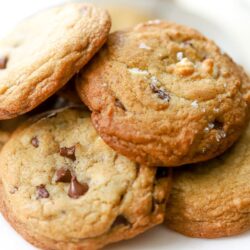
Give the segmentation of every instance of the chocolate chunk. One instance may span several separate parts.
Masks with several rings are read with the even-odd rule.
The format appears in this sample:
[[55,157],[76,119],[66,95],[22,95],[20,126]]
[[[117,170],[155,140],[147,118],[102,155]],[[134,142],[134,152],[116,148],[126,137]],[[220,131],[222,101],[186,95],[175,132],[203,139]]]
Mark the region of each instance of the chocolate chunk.
[[7,57],[0,57],[0,69],[5,69],[7,64]]
[[64,157],[66,157],[74,161],[76,160],[75,153],[75,146],[74,146],[67,148],[68,147],[64,147],[60,148],[60,155]]
[[156,171],[156,177],[155,175],[156,179],[159,179],[167,177],[169,173],[169,169],[166,167],[158,167]]
[[154,94],[155,92],[159,98],[168,102],[170,101],[170,97],[169,92],[168,94],[165,90],[164,92],[163,90],[158,88],[155,84],[151,83],[150,86],[150,87]]
[[31,144],[36,148],[40,147],[39,146],[39,141],[37,137],[38,136],[33,137],[31,140]]
[[49,196],[49,193],[45,187],[46,186],[42,184],[39,186],[37,186],[37,199],[46,198],[50,197]]
[[63,168],[61,168],[57,170],[56,173],[56,177],[55,181],[58,182],[70,183],[71,182],[72,174],[71,176],[71,171],[67,169]]
[[113,228],[120,225],[128,226],[129,225],[130,227],[131,223],[122,215],[118,215],[112,225],[111,228]]
[[87,183],[84,183],[82,184],[78,182],[76,176],[72,176],[70,185],[68,193],[68,196],[74,199],[80,198],[79,197],[84,195],[88,190],[89,188]]
[[115,105],[125,111],[126,111],[126,109],[124,105],[123,105],[119,99],[115,99]]

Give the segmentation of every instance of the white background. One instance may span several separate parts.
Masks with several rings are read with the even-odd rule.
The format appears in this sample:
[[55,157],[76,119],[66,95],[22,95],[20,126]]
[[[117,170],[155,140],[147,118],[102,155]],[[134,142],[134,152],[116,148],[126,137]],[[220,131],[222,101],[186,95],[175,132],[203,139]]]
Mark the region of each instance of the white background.
[[[174,1],[168,0],[160,0],[156,1],[144,0],[133,0],[132,3],[139,7],[152,11],[156,16],[192,26],[198,29],[218,43],[222,49],[232,56],[237,62],[241,64],[250,72],[250,0],[211,0],[207,1],[197,0],[178,0]],[[121,243],[105,248],[108,250],[126,250],[130,249],[143,250],[152,250],[150,249],[161,250],[165,249],[172,250],[218,250],[250,250],[250,232],[237,236],[219,239],[208,240],[206,239],[192,239],[167,230],[164,226],[159,226],[132,240]],[[2,36],[21,19],[32,14],[40,9],[64,2],[60,0],[0,0],[0,36]],[[30,250],[35,249],[23,240],[5,221],[0,214],[0,250]],[[129,1],[125,0],[112,0],[116,4],[123,4]],[[111,1],[99,0],[103,4]]]

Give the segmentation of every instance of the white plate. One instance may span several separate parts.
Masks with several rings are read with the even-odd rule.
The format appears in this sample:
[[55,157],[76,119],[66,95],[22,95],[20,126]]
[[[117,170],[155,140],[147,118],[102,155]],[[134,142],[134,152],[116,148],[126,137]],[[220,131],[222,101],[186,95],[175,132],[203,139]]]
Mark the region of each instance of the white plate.
[[[165,0],[167,6],[162,6],[164,1],[162,0],[158,7],[153,10],[161,17],[187,24],[199,29],[213,39],[238,62],[245,65],[250,71],[250,55],[248,46],[250,39],[249,24],[249,19],[250,13],[246,11],[249,7],[249,0],[236,1],[232,0],[212,0],[208,1],[192,0],[187,1],[181,0],[178,1],[178,6],[171,1]],[[168,230],[163,226],[159,226],[154,229],[150,230],[144,234],[139,236],[134,239],[120,243],[115,244],[104,249],[111,250],[153,250],[161,250],[165,249],[172,250],[218,250],[233,250],[237,249],[242,250],[250,250],[250,232],[239,236],[210,240],[189,238]],[[20,1],[16,0],[0,1],[0,36],[22,18],[29,15],[38,10],[45,7],[63,2],[60,0],[24,0]],[[0,214],[0,250],[33,250],[36,249],[22,239],[8,224]],[[143,4],[143,0],[139,0],[135,3]],[[146,7],[154,5],[148,1]],[[221,9],[221,16],[218,10]],[[237,18],[234,16],[237,12]],[[230,19],[234,20],[230,23]]]

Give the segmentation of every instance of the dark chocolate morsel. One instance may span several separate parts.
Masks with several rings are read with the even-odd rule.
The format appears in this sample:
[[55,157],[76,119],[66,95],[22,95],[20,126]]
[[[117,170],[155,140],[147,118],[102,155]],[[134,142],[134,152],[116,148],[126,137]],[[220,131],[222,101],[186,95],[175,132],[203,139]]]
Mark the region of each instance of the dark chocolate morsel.
[[49,196],[49,193],[45,187],[46,186],[42,184],[39,186],[37,186],[37,199],[46,198],[50,197]]
[[56,177],[55,181],[58,182],[70,183],[71,182],[72,174],[71,176],[71,171],[68,169],[66,169],[62,167],[63,168],[58,169],[56,172]]
[[68,193],[68,196],[74,199],[78,199],[81,195],[82,196],[88,191],[89,187],[87,183],[79,183],[77,180],[76,176],[72,176],[70,185]]
[[38,136],[33,137],[31,140],[31,144],[36,148],[40,147],[39,146],[39,141],[37,137]]
[[75,146],[71,146],[73,147],[61,147],[59,152],[61,156],[66,157],[74,161],[76,160],[75,153]]

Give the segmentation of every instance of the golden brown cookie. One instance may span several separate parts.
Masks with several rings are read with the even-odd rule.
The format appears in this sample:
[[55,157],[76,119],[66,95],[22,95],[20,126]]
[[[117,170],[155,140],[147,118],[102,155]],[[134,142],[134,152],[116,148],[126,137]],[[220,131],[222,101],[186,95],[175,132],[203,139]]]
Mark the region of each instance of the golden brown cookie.
[[111,34],[106,44],[92,61],[87,68],[82,70],[77,81],[77,89],[80,96],[87,106],[93,111],[92,120],[95,127],[107,144],[122,154],[137,162],[155,165],[175,166],[208,160],[222,153],[237,140],[248,120],[250,95],[250,83],[246,74],[227,55],[223,54],[217,46],[198,32],[190,28],[172,23],[155,20],[137,26],[132,29]]
[[233,235],[238,234],[250,229],[250,218],[249,214],[250,208],[250,139],[250,124],[248,128],[236,145],[223,155],[213,160],[193,166],[178,169],[174,172],[173,187],[167,207],[166,220],[166,226],[188,236],[196,237],[213,238]]
[[11,224],[23,237],[36,246],[43,249],[63,250],[68,249],[75,250],[79,249],[86,250],[98,249],[110,243],[133,237],[158,224],[163,222],[164,218],[167,197],[170,190],[170,176],[167,168],[148,168],[137,164],[118,154],[105,144],[92,126],[89,114],[79,109],[66,109],[59,112],[52,112],[47,116],[26,125],[16,131],[4,147],[1,153],[0,172],[3,183],[0,189],[1,207],[3,214]]
[[8,119],[30,111],[66,84],[69,79],[83,67],[103,44],[106,40],[110,27],[110,18],[106,11],[84,3],[70,3],[61,6],[46,10],[36,15],[25,20],[10,34],[4,39],[0,41],[0,119]]

